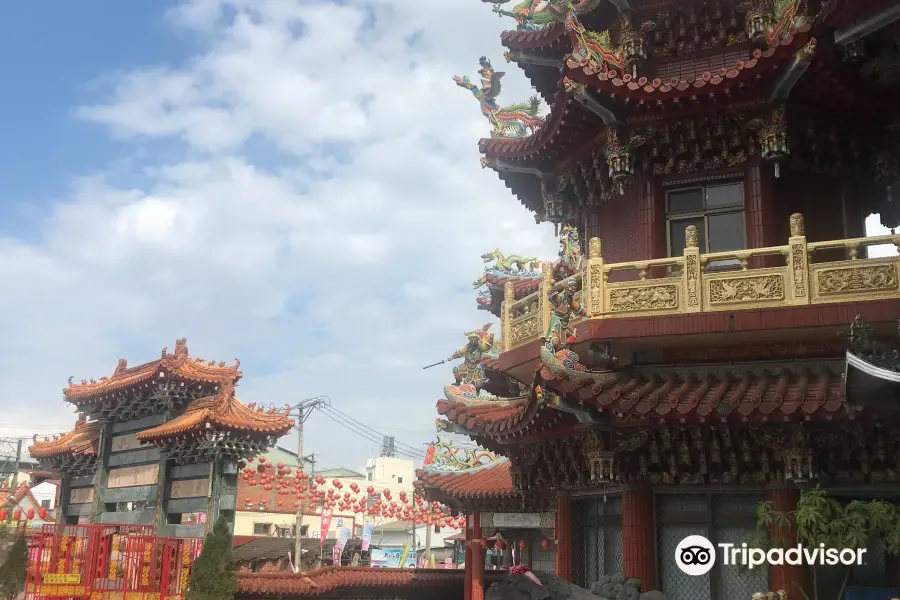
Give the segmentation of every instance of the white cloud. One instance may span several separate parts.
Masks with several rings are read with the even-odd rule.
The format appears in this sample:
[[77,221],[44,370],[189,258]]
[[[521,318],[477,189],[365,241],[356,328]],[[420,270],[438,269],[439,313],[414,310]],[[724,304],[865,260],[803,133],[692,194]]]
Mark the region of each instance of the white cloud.
[[[550,226],[538,227],[492,172],[480,170],[476,140],[490,130],[471,95],[453,84],[452,74],[476,74],[478,56],[487,53],[502,63],[499,34],[505,25],[482,3],[437,3],[408,0],[351,0],[340,5],[318,0],[191,0],[168,12],[168,23],[193,35],[205,48],[182,64],[135,65],[130,72],[96,75],[110,85],[89,106],[73,107],[74,114],[107,129],[112,137],[133,141],[134,154],[73,183],[73,193],[40,222],[37,242],[0,236],[0,277],[11,285],[0,297],[0,386],[7,422],[52,431],[73,421],[59,394],[70,374],[78,379],[109,375],[120,355],[135,363],[156,357],[160,347],[186,334],[192,354],[220,360],[240,356],[246,374],[239,391],[247,401],[282,404],[325,393],[339,409],[418,448],[432,436],[435,401],[450,378],[449,366],[422,371],[420,367],[445,357],[462,342],[461,332],[486,320],[467,287],[482,268],[479,253],[492,247],[551,257],[557,247]],[[359,464],[374,446],[317,414],[307,425],[307,449],[321,453],[324,466]],[[146,139],[172,143],[185,160],[176,163],[146,155]],[[518,68],[510,68],[502,99],[512,102],[530,93]],[[106,169],[119,181],[133,168],[132,188],[113,185]]]

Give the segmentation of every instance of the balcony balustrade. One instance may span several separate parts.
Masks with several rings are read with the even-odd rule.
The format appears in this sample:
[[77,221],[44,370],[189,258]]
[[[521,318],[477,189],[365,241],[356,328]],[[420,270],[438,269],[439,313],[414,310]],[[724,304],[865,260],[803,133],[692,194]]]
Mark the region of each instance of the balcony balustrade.
[[[820,242],[807,242],[802,214],[793,214],[790,219],[790,236],[786,245],[742,250],[701,254],[697,243],[698,235],[693,225],[686,228],[687,245],[682,256],[623,263],[605,263],[599,238],[589,239],[587,258],[582,261],[582,271],[573,276],[580,290],[576,298],[584,308],[586,316],[570,321],[574,325],[583,320],[700,313],[900,298],[900,259],[896,256],[867,258],[866,247],[891,244],[900,249],[900,234]],[[503,350],[508,351],[541,338],[549,327],[552,308],[549,298],[551,292],[565,285],[565,281],[553,282],[550,263],[543,263],[543,279],[538,292],[515,301],[512,282],[506,284],[502,313]],[[842,252],[844,259],[833,260]]]

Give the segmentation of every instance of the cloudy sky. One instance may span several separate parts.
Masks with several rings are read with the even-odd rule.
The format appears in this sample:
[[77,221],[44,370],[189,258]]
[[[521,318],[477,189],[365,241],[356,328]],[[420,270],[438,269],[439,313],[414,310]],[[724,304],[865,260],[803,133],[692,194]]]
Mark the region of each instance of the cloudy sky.
[[[483,271],[479,254],[494,247],[551,257],[557,248],[550,225],[538,226],[491,171],[481,170],[476,141],[490,130],[471,94],[453,84],[452,74],[475,76],[482,53],[505,66],[498,35],[508,23],[479,1],[379,0],[193,0],[179,3],[84,0],[73,4],[45,1],[6,5],[0,31],[0,132],[0,333],[0,396],[4,412],[2,435],[28,435],[69,429],[75,417],[60,393],[68,380],[110,375],[119,356],[134,364],[157,358],[161,348],[186,335],[191,353],[211,360],[240,358],[245,375],[238,390],[244,400],[282,405],[323,393],[335,407],[374,429],[420,450],[434,434],[435,402],[452,376],[448,365],[424,371],[420,367],[444,358],[465,341],[461,333],[490,319],[475,307],[471,281]],[[359,467],[378,446],[317,413],[308,421],[306,449],[321,454],[321,466]],[[525,78],[513,66],[501,100],[513,103],[530,95]]]
[[[321,393],[359,422],[418,450],[433,436],[434,404],[451,375],[449,365],[422,371],[464,343],[462,332],[488,320],[475,306],[470,283],[482,270],[479,254],[492,248],[551,257],[557,248],[550,225],[537,226],[492,172],[480,169],[476,140],[490,131],[471,95],[453,84],[452,74],[476,76],[478,57],[487,54],[498,68],[505,68],[498,34],[511,24],[478,0],[207,0],[137,2],[38,0],[6,3],[0,30],[0,237],[0,396],[4,413],[0,434],[20,436],[66,430],[75,418],[60,394],[68,378],[109,376],[120,356],[135,364],[158,357],[160,349],[187,335],[192,355],[225,360],[240,357],[245,375],[239,391],[244,400],[282,405]],[[358,468],[378,446],[317,413],[308,422],[306,450],[320,454],[320,465]],[[510,65],[501,103],[523,100],[531,93],[521,71]]]

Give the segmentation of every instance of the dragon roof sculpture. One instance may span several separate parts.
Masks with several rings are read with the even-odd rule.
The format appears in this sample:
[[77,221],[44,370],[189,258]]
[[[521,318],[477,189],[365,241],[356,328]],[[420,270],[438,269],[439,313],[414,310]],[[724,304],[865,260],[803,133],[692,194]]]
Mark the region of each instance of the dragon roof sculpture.
[[605,0],[527,0],[517,3],[512,10],[505,10],[500,7],[512,0],[481,0],[484,2],[493,4],[493,11],[502,17],[506,16],[515,19],[519,30],[538,30],[564,20],[566,11],[569,6],[577,13],[581,14],[591,12]]
[[457,472],[486,467],[507,459],[503,457],[499,457],[493,453],[481,448],[454,447],[453,442],[442,440],[439,436],[428,446],[423,464],[426,471]]

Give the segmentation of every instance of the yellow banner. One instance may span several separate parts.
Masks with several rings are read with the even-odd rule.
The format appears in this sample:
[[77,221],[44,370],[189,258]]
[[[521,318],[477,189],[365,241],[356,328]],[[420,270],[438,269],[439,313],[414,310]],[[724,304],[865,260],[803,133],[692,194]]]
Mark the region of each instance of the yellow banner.
[[81,582],[81,576],[77,573],[45,573],[42,578],[42,582],[46,584],[77,584]]

